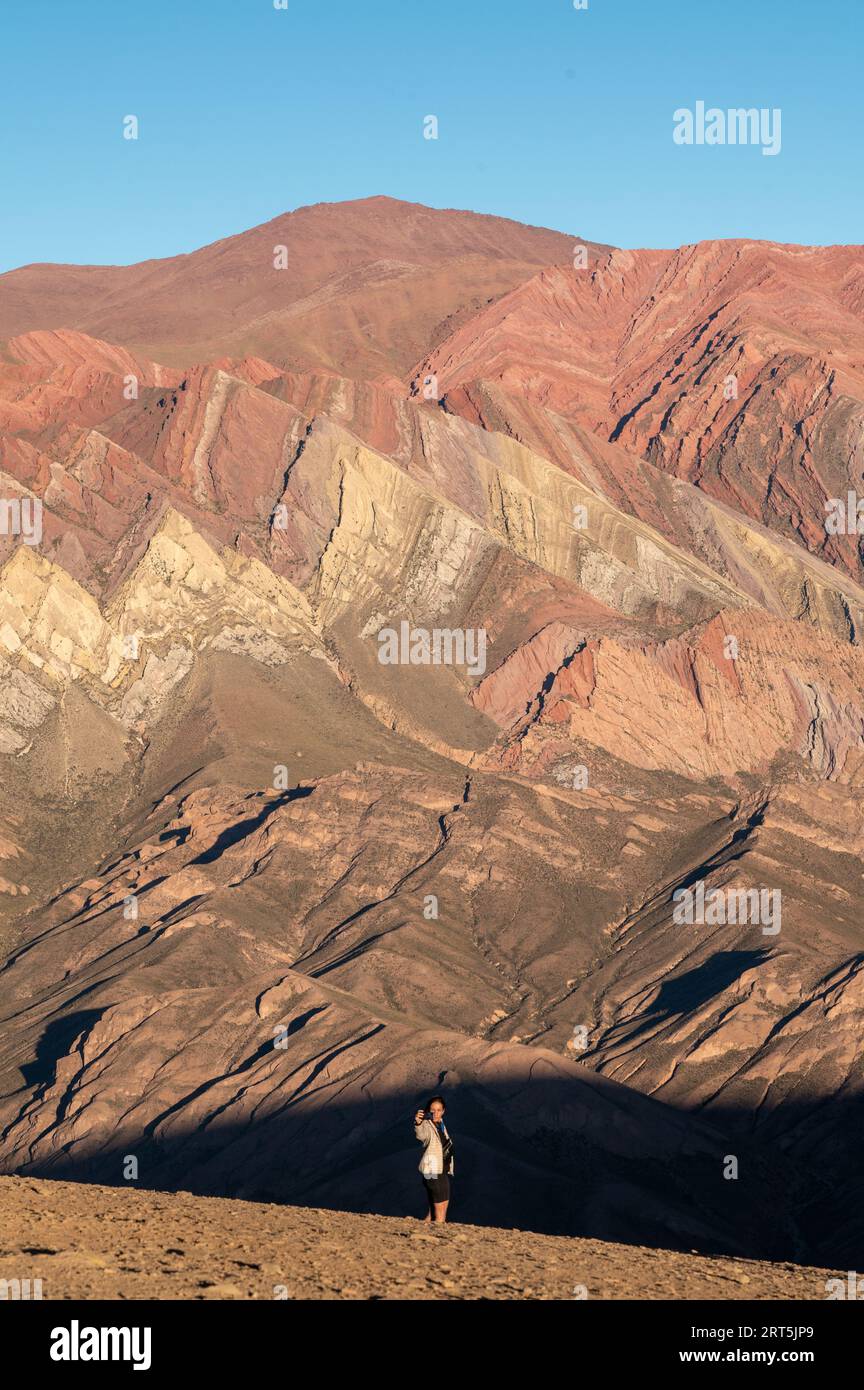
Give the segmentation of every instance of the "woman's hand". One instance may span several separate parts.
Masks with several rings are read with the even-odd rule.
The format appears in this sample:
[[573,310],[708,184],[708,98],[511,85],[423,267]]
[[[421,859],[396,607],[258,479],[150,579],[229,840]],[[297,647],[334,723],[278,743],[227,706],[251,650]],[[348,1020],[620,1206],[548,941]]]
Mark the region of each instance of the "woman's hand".
[[423,1121],[425,1117],[425,1111],[419,1109],[415,1114],[415,1125],[419,1125]]

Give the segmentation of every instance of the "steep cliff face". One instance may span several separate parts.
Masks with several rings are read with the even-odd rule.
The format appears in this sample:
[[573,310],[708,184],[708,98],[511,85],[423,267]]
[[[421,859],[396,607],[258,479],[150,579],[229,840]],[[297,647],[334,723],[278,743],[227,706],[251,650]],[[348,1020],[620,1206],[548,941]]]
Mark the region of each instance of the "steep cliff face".
[[723,611],[717,618],[666,641],[647,643],[608,636],[586,637],[571,629],[545,628],[485,678],[470,698],[504,729],[511,767],[547,766],[562,739],[583,740],[630,764],[696,778],[722,777],[747,772],[764,775],[787,756],[824,777],[857,784],[860,777],[864,715],[861,692],[864,670],[859,649],[751,611]]
[[[185,267],[132,268],[81,275],[102,287],[84,314],[77,269],[19,273],[0,368],[0,760],[0,910],[5,952],[0,1084],[0,1164],[8,1170],[117,1180],[120,1155],[140,1152],[149,1183],[208,1192],[401,1209],[413,1190],[402,1125],[423,1090],[445,1087],[460,1115],[471,1218],[592,1234],[788,1257],[860,1262],[864,1227],[835,1213],[857,1193],[862,880],[859,793],[864,775],[864,605],[854,536],[826,538],[823,499],[854,485],[858,465],[861,281],[855,252],[728,243],[664,252],[589,251],[587,271],[573,268],[571,239],[448,213],[439,247],[400,264],[367,208],[365,241],[342,276],[322,244],[318,278],[298,260],[291,298],[272,302],[254,261],[275,230],[218,252],[248,269],[243,299],[183,323]],[[330,215],[313,211],[297,233],[306,256]],[[134,329],[102,341],[83,332],[116,322],[121,305]],[[723,1176],[730,1153],[747,1176],[746,1199]],[[350,324],[360,302],[369,310],[362,353]],[[143,350],[161,335],[173,345],[165,367]],[[196,263],[206,284],[216,272],[209,248]],[[399,234],[439,223],[412,212]]]

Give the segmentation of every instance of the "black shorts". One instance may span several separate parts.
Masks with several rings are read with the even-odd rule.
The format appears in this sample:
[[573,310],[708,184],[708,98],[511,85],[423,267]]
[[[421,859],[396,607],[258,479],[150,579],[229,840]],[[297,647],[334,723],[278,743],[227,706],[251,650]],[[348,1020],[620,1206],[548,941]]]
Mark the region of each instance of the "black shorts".
[[450,1177],[447,1173],[431,1178],[423,1178],[424,1185],[429,1196],[433,1202],[438,1203],[448,1201],[450,1197]]

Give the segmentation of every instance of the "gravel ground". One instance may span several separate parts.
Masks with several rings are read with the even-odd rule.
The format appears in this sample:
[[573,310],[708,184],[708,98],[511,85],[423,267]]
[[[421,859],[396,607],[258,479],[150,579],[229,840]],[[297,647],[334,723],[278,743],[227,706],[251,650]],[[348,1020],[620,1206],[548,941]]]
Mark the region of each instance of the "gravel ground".
[[41,1279],[44,1299],[544,1299],[728,1299],[822,1300],[829,1271],[801,1266],[699,1256],[595,1241],[455,1224],[432,1229],[417,1220],[385,1217],[24,1178],[0,1177],[0,1279]]

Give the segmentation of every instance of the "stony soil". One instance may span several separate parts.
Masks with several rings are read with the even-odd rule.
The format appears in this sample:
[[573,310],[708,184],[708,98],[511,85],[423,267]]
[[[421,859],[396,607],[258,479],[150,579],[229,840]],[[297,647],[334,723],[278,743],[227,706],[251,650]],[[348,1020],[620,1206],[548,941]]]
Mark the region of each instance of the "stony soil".
[[19,1178],[0,1178],[0,1279],[41,1279],[44,1299],[488,1299],[809,1300],[823,1299],[829,1271],[801,1266],[707,1257],[595,1241],[455,1224],[431,1229],[420,1221],[341,1212]]

